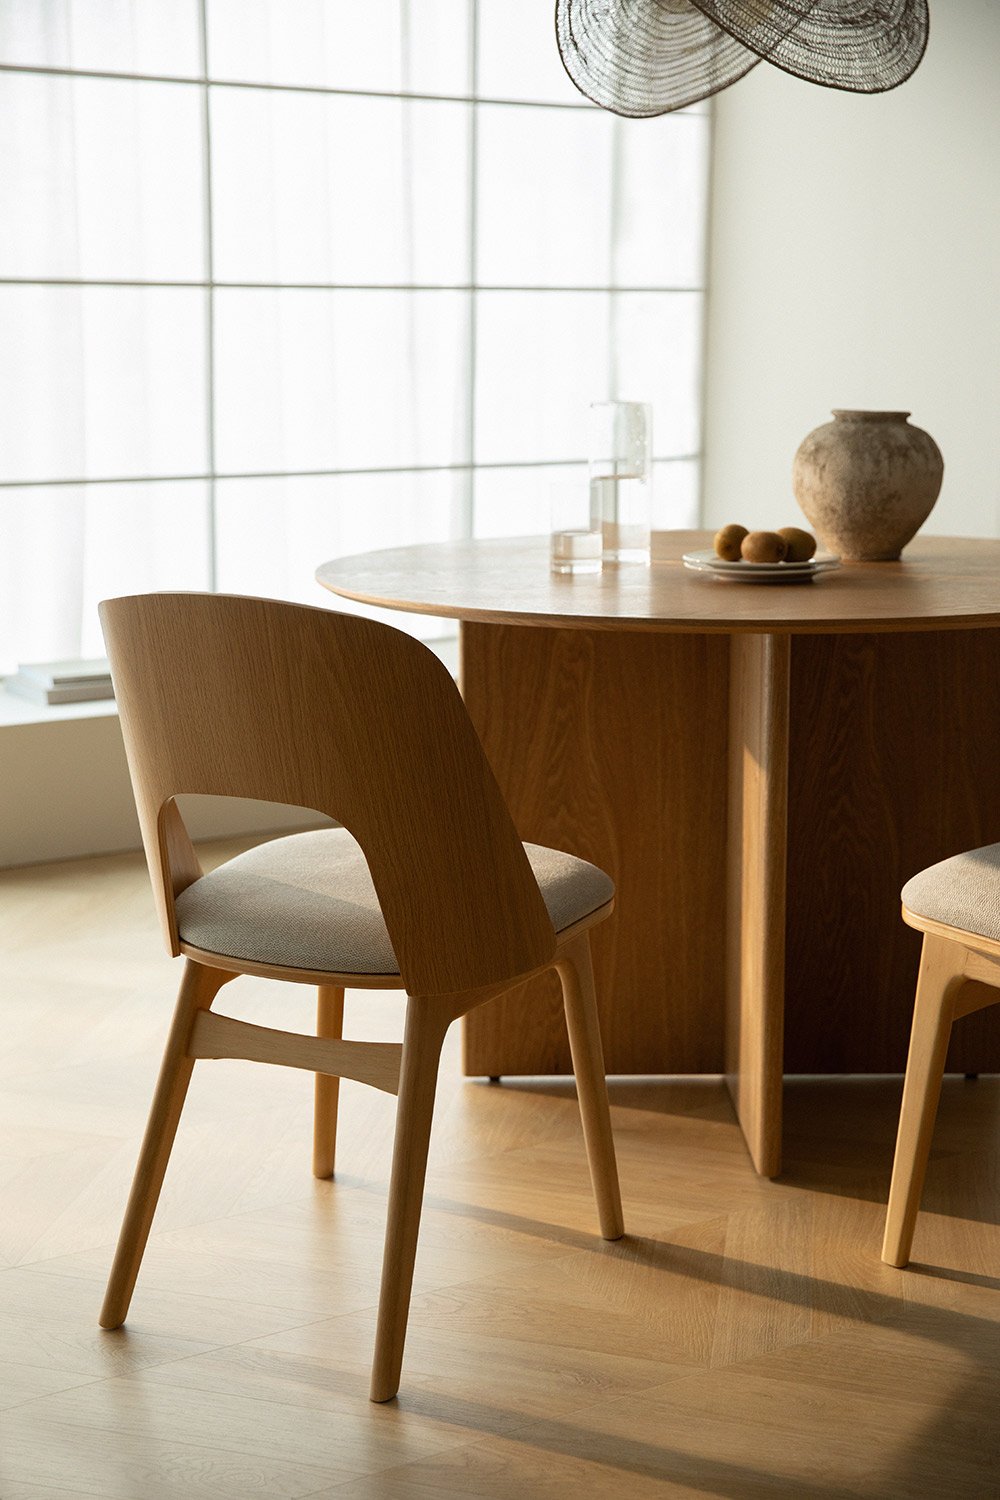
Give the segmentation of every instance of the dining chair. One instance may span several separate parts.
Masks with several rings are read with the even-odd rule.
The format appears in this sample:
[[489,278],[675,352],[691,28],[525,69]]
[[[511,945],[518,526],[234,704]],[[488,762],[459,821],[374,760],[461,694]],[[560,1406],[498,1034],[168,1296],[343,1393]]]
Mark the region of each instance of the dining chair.
[[953,856],[926,869],[909,880],[901,892],[903,920],[924,935],[882,1254],[886,1263],[902,1268],[909,1262],[953,1021],[1000,1001],[1000,843]]
[[[450,672],[425,645],[371,619],[264,599],[197,594],[152,594],[106,600],[100,608],[147,860],[167,948],[186,959],[178,998],[100,1319],[106,1329],[125,1320],[195,1060],[238,1057],[315,1072],[313,1173],[333,1175],[339,1077],[352,1078],[398,1096],[371,1393],[372,1401],[389,1401],[398,1391],[440,1052],[449,1023],[529,977],[555,967],[561,982],[589,1165],[602,1236],[619,1239],[623,1226],[590,952],[589,929],[611,913],[615,888],[603,870],[563,852],[521,843]],[[312,808],[342,826],[278,837],[205,874],[174,799],[185,792],[251,798]],[[243,973],[318,986],[317,1036],[257,1026],[211,1010],[218,990]],[[407,994],[402,1044],[342,1039],[344,989],[400,988]]]

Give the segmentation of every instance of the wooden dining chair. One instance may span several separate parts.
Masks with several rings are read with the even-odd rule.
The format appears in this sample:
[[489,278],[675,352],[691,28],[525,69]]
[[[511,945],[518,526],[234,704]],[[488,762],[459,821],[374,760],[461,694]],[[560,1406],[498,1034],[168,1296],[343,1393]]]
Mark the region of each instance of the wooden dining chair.
[[[187,960],[100,1320],[106,1329],[122,1325],[127,1313],[194,1063],[200,1059],[237,1057],[315,1071],[313,1171],[319,1178],[333,1175],[339,1078],[347,1076],[398,1096],[371,1398],[388,1401],[398,1389],[440,1052],[450,1022],[530,976],[555,967],[561,980],[586,1145],[602,1236],[617,1239],[623,1226],[589,945],[589,928],[611,914],[614,886],[603,870],[565,853],[521,843],[454,682],[432,651],[404,633],[368,619],[263,599],[192,594],[159,594],[108,600],[101,612],[146,854],[167,948]],[[251,798],[313,808],[343,825],[269,841],[204,874],[174,799],[185,792]],[[219,988],[243,973],[319,986],[317,1036],[252,1025],[211,1010]],[[403,1044],[342,1040],[343,995],[347,988],[406,990]]]
[[1000,1001],[1000,843],[948,858],[913,877],[902,889],[903,920],[924,934],[898,1134],[881,1259],[900,1268],[909,1262],[953,1021]]

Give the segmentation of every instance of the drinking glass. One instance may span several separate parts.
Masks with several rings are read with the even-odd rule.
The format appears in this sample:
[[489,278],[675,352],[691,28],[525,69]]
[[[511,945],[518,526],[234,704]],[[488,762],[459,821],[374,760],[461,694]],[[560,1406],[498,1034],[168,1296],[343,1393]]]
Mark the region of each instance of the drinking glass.
[[650,563],[650,513],[652,434],[652,408],[646,403],[614,401],[591,404],[590,412],[590,510],[592,527],[601,531],[603,561],[617,563]]
[[585,477],[581,475],[576,481],[555,481],[550,487],[550,565],[553,573],[574,575],[600,573],[602,566],[602,530],[592,524],[588,488]]

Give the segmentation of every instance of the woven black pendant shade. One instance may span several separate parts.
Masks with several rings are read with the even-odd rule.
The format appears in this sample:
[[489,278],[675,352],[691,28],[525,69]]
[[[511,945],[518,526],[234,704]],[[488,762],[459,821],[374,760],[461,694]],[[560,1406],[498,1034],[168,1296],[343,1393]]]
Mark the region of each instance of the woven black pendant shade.
[[761,59],[685,0],[559,0],[556,13],[557,38],[564,65],[576,87],[594,102],[619,115],[637,117],[658,115],[703,99],[742,78]]
[[894,88],[911,76],[926,49],[929,23],[927,0],[556,0],[556,34],[564,66],[576,86],[594,102],[618,114],[634,117],[658,115],[704,98],[735,82],[763,59],[807,81],[852,92],[875,93]]

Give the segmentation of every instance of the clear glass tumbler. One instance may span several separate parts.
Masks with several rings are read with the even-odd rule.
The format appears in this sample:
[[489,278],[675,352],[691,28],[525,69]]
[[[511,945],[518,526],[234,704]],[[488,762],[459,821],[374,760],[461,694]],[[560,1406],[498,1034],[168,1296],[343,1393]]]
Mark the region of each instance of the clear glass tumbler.
[[616,563],[649,563],[652,459],[652,408],[646,403],[615,401],[592,404],[590,410],[590,511],[592,527],[601,531],[603,561]]
[[550,487],[550,562],[552,573],[572,575],[600,573],[602,566],[602,532],[591,521],[589,493],[585,477],[581,475],[576,481],[555,481]]

